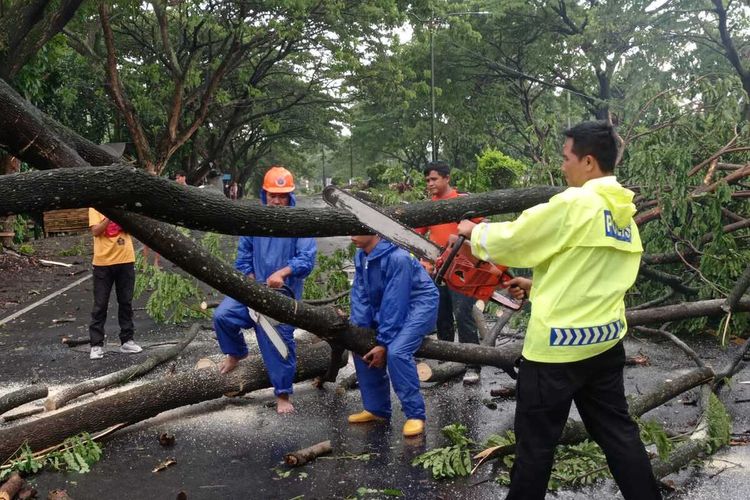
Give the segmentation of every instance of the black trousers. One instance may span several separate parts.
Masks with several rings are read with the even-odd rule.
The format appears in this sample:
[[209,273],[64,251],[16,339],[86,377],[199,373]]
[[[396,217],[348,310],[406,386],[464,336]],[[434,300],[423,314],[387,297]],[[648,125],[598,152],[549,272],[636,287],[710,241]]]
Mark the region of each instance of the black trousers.
[[622,343],[595,357],[576,362],[555,364],[521,360],[517,388],[517,402],[515,418],[515,429],[517,442],[515,462],[511,472],[511,484],[507,499],[544,499],[553,463],[554,451],[567,419],[572,401],[574,401],[588,432],[604,451],[611,472],[625,499],[641,500],[660,499],[661,495],[636,424],[629,415],[624,392],[623,373],[625,353]]
[[113,285],[115,286],[118,305],[118,320],[120,328],[119,338],[122,343],[132,340],[134,333],[132,301],[135,281],[134,263],[126,263],[107,266],[93,266],[94,298],[94,303],[91,315],[91,322],[89,327],[90,341],[90,346],[103,346],[105,333],[104,328],[106,322],[109,299]]
[[[476,299],[461,294],[450,289],[445,285],[438,286],[439,294],[439,302],[437,324],[437,338],[444,341],[453,342],[455,339],[457,329],[459,343],[479,344],[479,339],[477,327],[472,312],[473,307]],[[478,365],[468,367],[478,369]]]

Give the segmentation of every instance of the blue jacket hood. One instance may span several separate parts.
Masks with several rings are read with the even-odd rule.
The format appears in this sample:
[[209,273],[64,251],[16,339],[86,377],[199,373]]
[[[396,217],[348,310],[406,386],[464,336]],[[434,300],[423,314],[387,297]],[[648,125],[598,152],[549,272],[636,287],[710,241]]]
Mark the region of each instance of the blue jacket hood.
[[[261,188],[260,193],[260,199],[263,206],[267,205],[267,194],[266,190]],[[290,197],[289,204],[288,206],[292,207],[296,206],[296,197],[294,192],[293,191],[289,193],[288,193]]]

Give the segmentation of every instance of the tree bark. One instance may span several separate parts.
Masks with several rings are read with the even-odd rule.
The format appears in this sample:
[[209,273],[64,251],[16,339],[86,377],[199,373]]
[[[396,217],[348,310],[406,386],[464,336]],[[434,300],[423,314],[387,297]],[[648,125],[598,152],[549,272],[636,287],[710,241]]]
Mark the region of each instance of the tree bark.
[[12,80],[18,72],[38,51],[45,44],[53,37],[58,34],[73,16],[83,0],[66,0],[59,2],[53,2],[49,0],[28,0],[24,2],[17,2],[0,20],[0,31],[4,36],[5,42],[0,53],[0,78]]
[[46,400],[44,406],[47,411],[59,409],[70,401],[80,396],[118,384],[125,383],[150,371],[158,365],[175,357],[194,339],[198,332],[199,324],[194,324],[185,337],[176,345],[152,356],[142,363],[127,368],[116,372],[80,383],[62,390]]
[[46,397],[48,394],[48,388],[44,385],[31,385],[0,397],[0,415],[12,409],[32,401]]
[[[0,178],[0,215],[64,208],[78,208],[92,206],[99,208],[119,208],[185,227],[228,234],[282,236],[333,236],[371,233],[351,214],[340,209],[325,208],[265,207],[254,202],[230,200],[220,193],[179,185],[165,178],[153,176],[140,169],[119,166],[75,168],[28,172]],[[560,190],[554,187],[531,188],[502,190],[435,202],[421,202],[403,206],[386,207],[384,211],[408,226],[413,227],[460,220],[467,211],[474,211],[479,216],[519,211],[547,200]],[[119,186],[116,190],[109,188],[114,185]]]
[[[260,355],[241,361],[235,370],[226,375],[220,374],[216,368],[199,370],[192,370],[116,393],[96,398],[82,404],[52,412],[30,421],[0,429],[0,463],[5,462],[25,441],[34,451],[60,443],[70,436],[83,432],[93,433],[119,423],[134,423],[154,416],[164,411],[221,397],[227,393],[242,394],[270,386],[266,370]],[[296,381],[304,380],[325,373],[329,364],[331,350],[327,343],[321,343],[298,350]]]
[[302,466],[320,456],[332,452],[332,447],[330,439],[309,447],[289,453],[284,455],[284,460],[287,465],[294,467]]

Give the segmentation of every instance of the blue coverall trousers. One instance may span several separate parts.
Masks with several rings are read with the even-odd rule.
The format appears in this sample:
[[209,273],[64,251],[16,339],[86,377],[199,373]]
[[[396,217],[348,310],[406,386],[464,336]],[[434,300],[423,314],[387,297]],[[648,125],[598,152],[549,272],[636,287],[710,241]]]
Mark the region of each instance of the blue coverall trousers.
[[358,355],[353,356],[359,385],[364,408],[371,413],[384,418],[390,418],[391,414],[390,384],[401,402],[402,409],[407,419],[418,419],[425,420],[425,405],[421,393],[414,355],[423,342],[424,335],[402,332],[393,339],[386,347],[386,368],[369,368],[367,363]]
[[248,348],[243,336],[242,329],[254,328],[260,351],[276,396],[293,393],[293,385],[296,369],[296,353],[293,333],[294,326],[286,324],[280,324],[276,327],[288,349],[289,353],[288,358],[284,359],[271,342],[265,331],[250,318],[247,306],[229,297],[225,297],[214,313],[213,320],[214,327],[221,350],[225,354],[241,358],[248,355]]

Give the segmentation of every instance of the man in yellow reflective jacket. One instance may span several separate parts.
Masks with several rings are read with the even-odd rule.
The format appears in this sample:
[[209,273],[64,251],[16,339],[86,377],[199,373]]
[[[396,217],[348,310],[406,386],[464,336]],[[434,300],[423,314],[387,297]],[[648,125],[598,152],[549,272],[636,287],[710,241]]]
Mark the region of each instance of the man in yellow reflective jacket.
[[625,316],[624,295],[634,282],[639,268],[642,248],[638,229],[632,218],[636,210],[632,202],[633,192],[621,186],[614,176],[618,145],[612,127],[604,122],[583,122],[565,132],[562,170],[570,187],[545,203],[524,211],[518,219],[510,222],[475,224],[466,220],[459,224],[459,233],[471,239],[472,252],[477,258],[513,267],[533,268],[533,279],[516,278],[511,282],[515,296],[528,293],[532,309],[519,367],[515,424],[517,444],[508,499],[544,499],[553,462],[554,450],[565,424],[573,400],[589,433],[604,450],[611,471],[625,499],[644,499],[661,498],[638,428],[629,415],[623,384],[624,351],[621,341],[627,330]]

